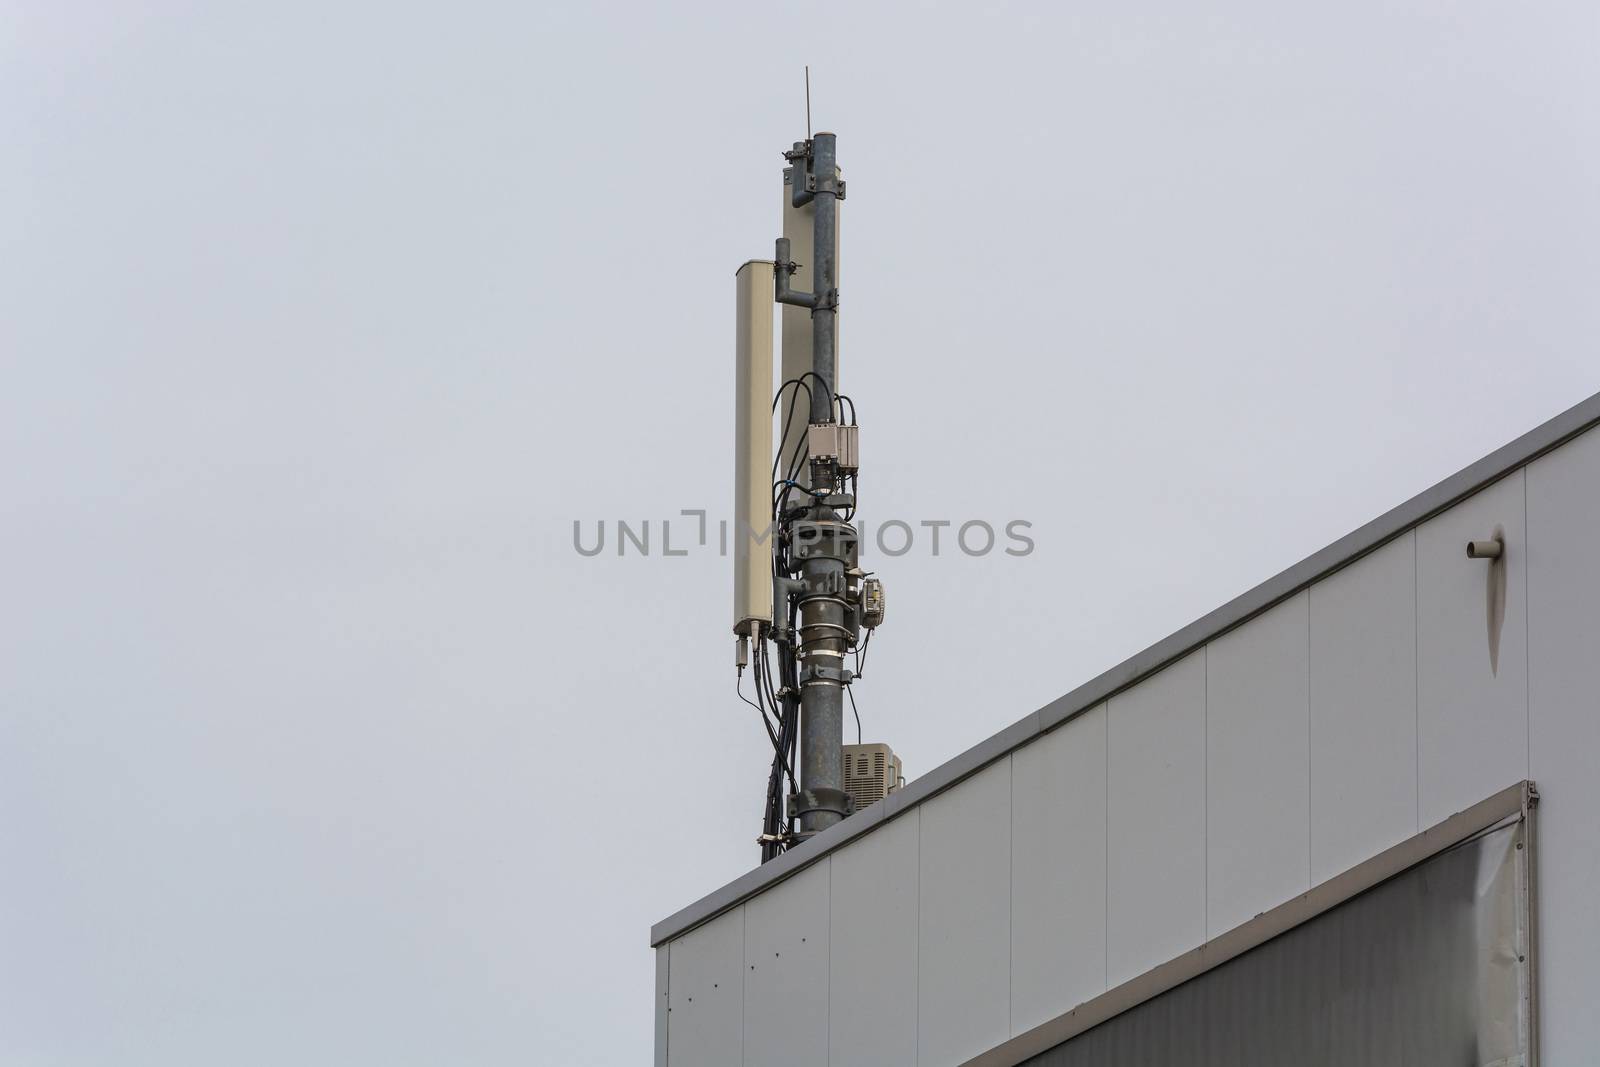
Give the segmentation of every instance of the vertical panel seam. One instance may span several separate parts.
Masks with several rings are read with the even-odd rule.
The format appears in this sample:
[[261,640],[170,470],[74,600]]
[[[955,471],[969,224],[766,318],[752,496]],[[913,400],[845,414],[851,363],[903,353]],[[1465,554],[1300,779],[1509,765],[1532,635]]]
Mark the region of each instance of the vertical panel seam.
[[1420,592],[1420,530],[1414,527],[1411,532],[1413,551],[1413,614],[1414,696],[1413,706],[1414,716],[1413,735],[1414,749],[1414,814],[1412,832],[1417,833],[1421,829],[1420,806],[1421,776],[1420,771],[1421,747],[1420,718],[1420,656],[1421,634]]
[[827,970],[828,986],[829,1035],[827,1049],[827,1063],[832,1067],[833,1061],[833,1048],[831,1036],[831,1012],[833,1000],[834,974],[832,968],[832,945],[835,930],[832,919],[832,903],[834,895],[832,864],[835,857],[830,855],[829,862],[829,887],[828,894],[829,900],[827,932],[828,936],[828,966]]
[[1307,800],[1306,825],[1307,837],[1306,884],[1308,892],[1312,882],[1312,818],[1311,814],[1312,794],[1311,711],[1312,640],[1311,635],[1311,592],[1313,587],[1308,586],[1305,592],[1305,648],[1306,656],[1304,698],[1306,733],[1306,766],[1307,774],[1305,795]]
[[1520,555],[1523,573],[1522,585],[1524,600],[1524,607],[1525,741],[1525,760],[1524,779],[1532,780],[1531,722],[1532,716],[1531,683],[1534,656],[1531,635],[1532,596],[1528,575],[1528,559],[1530,554],[1532,523],[1528,505],[1528,483],[1532,468],[1531,464],[1521,470],[1524,500],[1523,545]]
[[921,822],[922,806],[917,805],[914,809],[917,821],[916,892],[915,923],[915,1004],[913,1042],[914,1064],[921,1065],[920,996],[921,954],[921,860],[923,827]]
[[1014,946],[1014,922],[1016,902],[1015,893],[1015,825],[1017,817],[1015,751],[1008,758],[1011,768],[1009,783],[1010,806],[1008,814],[1008,832],[1010,844],[1008,850],[1008,932],[1007,937],[1008,959],[1008,1011],[1007,1038],[1013,1035],[1014,1008],[1012,1003],[1015,985],[1014,976],[1015,961]]
[[1014,983],[1012,968],[1014,963],[1012,945],[1014,910],[1014,874],[1015,758],[1014,752],[1007,756],[1008,786],[1008,809],[1007,813],[1008,847],[1007,867],[1008,881],[1007,906],[1007,932],[1006,945],[1008,957],[1007,966],[1007,976],[1008,984],[1006,1037],[1012,1035]]
[[1211,645],[1210,641],[1203,648],[1203,725],[1202,780],[1203,822],[1202,834],[1204,859],[1203,864],[1203,940],[1210,937],[1210,892],[1209,869],[1210,848],[1209,773],[1210,738],[1209,727],[1209,652]]
[[739,958],[739,967],[741,974],[741,999],[739,1007],[739,1014],[741,1034],[740,1063],[744,1065],[746,1036],[745,1029],[745,1013],[748,1001],[748,990],[746,962],[748,955],[748,904],[740,906],[741,924],[741,938]]
[[832,927],[831,917],[833,893],[832,866],[833,858],[830,854],[827,858],[828,870],[828,881],[827,904],[824,929],[827,935],[824,973],[826,984],[825,1007],[826,1029],[826,1038],[824,1048],[825,1061],[830,1064],[832,1060],[831,1026],[832,986],[831,957]]
[[1109,989],[1109,907],[1111,874],[1109,860],[1110,847],[1111,775],[1111,748],[1110,729],[1112,700],[1105,701],[1105,779],[1104,846],[1105,860],[1103,872],[1102,923],[1103,945],[1102,990]]
[[1312,595],[1319,582],[1306,588],[1306,686],[1307,732],[1307,886],[1313,885],[1315,847],[1313,810],[1315,793],[1314,786],[1315,769],[1313,727],[1313,680]]

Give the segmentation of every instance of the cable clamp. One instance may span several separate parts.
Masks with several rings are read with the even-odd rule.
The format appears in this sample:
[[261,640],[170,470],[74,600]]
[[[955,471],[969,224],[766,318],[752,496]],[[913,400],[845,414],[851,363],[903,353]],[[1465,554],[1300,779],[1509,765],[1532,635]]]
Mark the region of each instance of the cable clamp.
[[827,666],[819,663],[808,662],[800,665],[798,676],[802,688],[817,685],[831,685],[842,686],[849,685],[854,675],[848,668]]

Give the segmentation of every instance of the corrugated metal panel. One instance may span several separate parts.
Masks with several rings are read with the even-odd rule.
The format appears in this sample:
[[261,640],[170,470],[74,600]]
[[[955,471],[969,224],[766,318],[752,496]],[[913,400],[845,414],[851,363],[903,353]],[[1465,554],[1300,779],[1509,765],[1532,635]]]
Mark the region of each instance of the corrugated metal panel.
[[1106,709],[1103,705],[1012,754],[1011,1029],[1015,1034],[1105,990],[1105,947],[1107,795]]
[[827,1062],[828,1046],[830,904],[830,857],[745,904],[744,967],[744,1067],[813,1067]]
[[917,1038],[919,837],[921,812],[919,807],[893,820],[874,833],[837,851],[832,857],[829,1030],[831,1067],[872,1067],[915,1063]]
[[922,1067],[956,1064],[1009,1037],[1009,1003],[1011,763],[1008,757],[921,806],[920,864],[918,1064]]
[[[1418,528],[1418,741],[1420,822],[1427,826],[1466,806],[1505,781],[1527,777],[1527,632],[1525,566],[1527,550],[1523,472],[1518,471]],[[1497,528],[1504,531],[1506,549],[1501,561],[1469,560],[1464,552],[1468,540],[1489,538]],[[1503,617],[1491,608],[1491,598],[1502,602]]]
[[1207,790],[1207,937],[1217,935],[1309,888],[1308,596],[1303,592],[1208,645],[1206,670]]
[[1311,1067],[1521,1064],[1531,1038],[1525,1001],[1527,900],[1518,861],[1523,824],[1515,823],[1461,845],[1248,952],[1026,1062],[1033,1067]]
[[1592,1062],[1600,1048],[1600,1014],[1594,1006],[1600,988],[1600,850],[1595,843],[1600,820],[1600,789],[1595,765],[1600,756],[1600,431],[1592,431],[1527,468],[1530,765],[1543,795],[1539,828],[1540,903],[1542,926],[1549,934],[1541,944],[1542,1059],[1552,1066]]
[[1206,897],[1205,788],[1205,653],[1191,655],[1112,699],[1108,706],[1108,777],[1109,805],[1107,948],[1108,985],[1114,985],[1204,942]]
[[1417,832],[1416,731],[1416,598],[1414,534],[1409,533],[1310,588],[1310,731],[1311,787],[1310,832],[1312,883],[1319,883]]
[[[1516,821],[1527,819],[1530,842],[1537,798],[1530,782],[1515,783],[1456,814],[1229,931],[1107,990],[1102,994],[1036,1026],[968,1061],[963,1067],[1014,1067],[1061,1045],[1224,964],[1239,957],[1473,838]],[[1518,851],[1517,872],[1526,887],[1528,851]],[[1523,991],[1531,1019],[1531,988]],[[1516,951],[1532,959],[1531,951],[1519,946]]]

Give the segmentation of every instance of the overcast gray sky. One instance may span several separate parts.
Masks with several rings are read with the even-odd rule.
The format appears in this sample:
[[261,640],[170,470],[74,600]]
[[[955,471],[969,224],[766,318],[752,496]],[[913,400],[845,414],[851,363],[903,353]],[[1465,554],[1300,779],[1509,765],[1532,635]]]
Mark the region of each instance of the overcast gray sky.
[[[641,1064],[651,1046],[650,924],[754,864],[765,767],[763,732],[732,690],[729,563],[705,548],[662,559],[660,522],[686,508],[728,514],[732,479],[732,270],[776,235],[780,150],[804,134],[801,65],[811,63],[816,128],[837,130],[846,176],[842,376],[863,421],[864,519],[1032,521],[1033,555],[968,558],[921,535],[905,557],[868,557],[887,582],[890,612],[857,691],[868,737],[893,743],[914,777],[1600,388],[1599,11],[1593,3],[832,5],[813,29],[794,4],[637,6],[11,2],[0,11],[0,1057],[8,1065]],[[651,557],[576,554],[572,522],[653,523]]]

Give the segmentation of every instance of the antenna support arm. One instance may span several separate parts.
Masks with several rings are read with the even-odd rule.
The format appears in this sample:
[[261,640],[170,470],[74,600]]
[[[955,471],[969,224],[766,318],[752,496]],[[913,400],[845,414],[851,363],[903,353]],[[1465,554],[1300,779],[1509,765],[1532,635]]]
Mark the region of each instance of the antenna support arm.
[[774,286],[774,297],[777,303],[814,309],[818,306],[815,294],[791,288],[790,278],[801,266],[792,260],[792,246],[789,238],[779,237],[775,243]]
[[836,310],[839,305],[839,290],[835,288],[828,289],[820,300],[816,293],[797,290],[790,285],[790,276],[799,270],[800,265],[791,260],[791,239],[779,237],[775,243],[774,298],[777,303],[817,310]]

